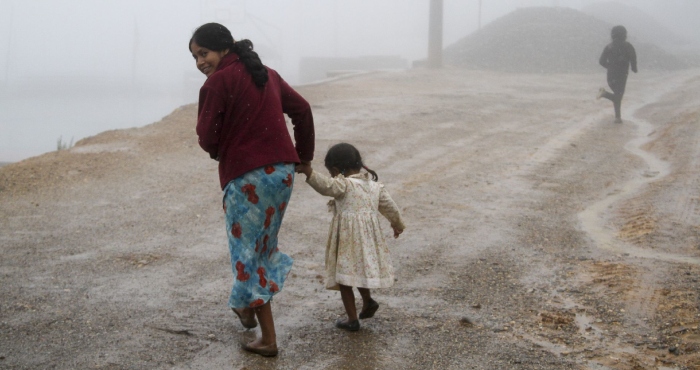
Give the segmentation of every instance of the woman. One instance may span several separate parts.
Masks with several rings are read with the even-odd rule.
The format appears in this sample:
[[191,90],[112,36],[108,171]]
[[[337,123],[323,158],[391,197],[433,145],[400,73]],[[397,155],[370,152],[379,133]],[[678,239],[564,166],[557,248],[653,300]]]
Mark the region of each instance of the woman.
[[[273,318],[270,303],[272,296],[280,292],[294,260],[277,249],[277,236],[292,189],[295,163],[309,163],[314,157],[314,125],[310,105],[273,70],[263,65],[249,40],[234,41],[230,31],[220,24],[208,23],[196,29],[188,45],[198,69],[208,77],[200,90],[197,129],[200,145],[211,157],[219,162],[220,185],[224,192],[223,203],[234,281],[228,304],[246,328],[257,327],[256,316],[261,328],[261,337],[245,345],[244,349],[265,356],[275,356],[278,352]],[[283,114],[290,116],[294,129],[295,144],[290,137]]]
[[597,98],[605,98],[613,102],[615,114],[615,123],[622,123],[621,114],[621,103],[625,91],[627,79],[630,68],[635,73],[637,73],[637,62],[635,48],[627,41],[627,29],[623,26],[619,25],[612,28],[611,33],[612,42],[605,47],[599,59],[599,64],[607,69],[607,81],[613,93],[608,92],[604,88],[600,88]]

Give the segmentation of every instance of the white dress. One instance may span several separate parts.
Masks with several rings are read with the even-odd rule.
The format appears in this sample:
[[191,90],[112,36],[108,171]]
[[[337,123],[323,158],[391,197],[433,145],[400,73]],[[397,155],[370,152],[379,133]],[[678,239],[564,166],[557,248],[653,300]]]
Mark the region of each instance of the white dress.
[[328,204],[333,216],[326,248],[326,289],[339,290],[339,284],[355,287],[370,288],[384,288],[392,286],[394,282],[394,272],[388,247],[384,239],[378,216],[379,212],[390,221],[392,227],[402,230],[405,228],[398,208],[383,184],[373,181],[370,174],[365,172],[347,177],[339,175],[332,179],[314,170],[306,182],[321,194],[334,197]]

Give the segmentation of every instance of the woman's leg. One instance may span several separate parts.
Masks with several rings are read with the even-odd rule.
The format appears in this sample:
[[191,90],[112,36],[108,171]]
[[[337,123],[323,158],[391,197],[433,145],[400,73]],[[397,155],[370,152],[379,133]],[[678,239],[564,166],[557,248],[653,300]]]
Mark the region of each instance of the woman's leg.
[[276,336],[271,308],[271,303],[268,301],[267,303],[254,309],[255,313],[257,316],[261,329],[261,337],[243,346],[245,350],[267,357],[273,357],[278,354],[278,350],[276,342]]
[[244,327],[249,329],[257,327],[257,322],[255,319],[255,311],[251,308],[248,307],[240,309],[232,308],[233,312],[237,315],[241,323]]
[[354,293],[351,286],[339,285],[342,301],[346,311],[348,318],[348,322],[350,322],[358,320],[356,310]]
[[261,344],[264,345],[276,344],[276,335],[270,301],[269,301],[263,305],[254,309],[259,322],[261,330]]

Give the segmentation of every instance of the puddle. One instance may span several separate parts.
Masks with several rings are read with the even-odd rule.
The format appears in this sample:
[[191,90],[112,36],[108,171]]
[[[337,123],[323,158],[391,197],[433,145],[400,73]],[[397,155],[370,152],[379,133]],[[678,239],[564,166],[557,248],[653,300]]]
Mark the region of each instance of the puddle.
[[579,334],[583,336],[588,339],[595,338],[599,338],[602,336],[600,330],[595,327],[594,323],[595,319],[589,316],[584,313],[576,313],[575,322],[578,328]]

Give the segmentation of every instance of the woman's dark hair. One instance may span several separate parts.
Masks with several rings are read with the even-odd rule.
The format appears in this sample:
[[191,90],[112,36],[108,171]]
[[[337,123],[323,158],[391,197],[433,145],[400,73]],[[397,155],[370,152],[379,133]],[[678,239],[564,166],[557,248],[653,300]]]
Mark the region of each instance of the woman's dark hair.
[[193,41],[203,47],[217,52],[227,50],[237,54],[251,76],[256,86],[260,87],[264,87],[268,79],[268,74],[267,69],[262,63],[257,53],[253,49],[253,43],[247,39],[235,41],[230,32],[225,26],[217,23],[208,23],[201,26],[195,30],[188,44],[191,52],[191,45]]
[[347,170],[356,170],[358,171],[363,168],[371,174],[374,181],[379,180],[376,172],[366,167],[362,162],[361,156],[359,152],[353,145],[346,143],[340,143],[332,146],[327,153],[324,162],[325,167],[330,170],[334,167],[336,168],[344,175]]
[[611,31],[611,37],[613,41],[625,41],[627,37],[627,31],[625,27],[620,25],[613,27]]

